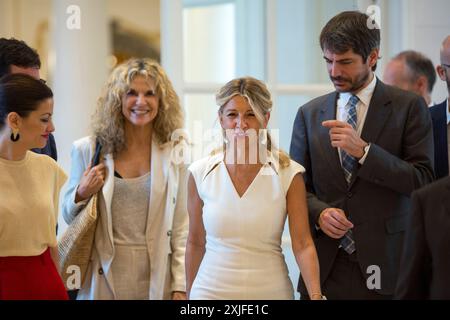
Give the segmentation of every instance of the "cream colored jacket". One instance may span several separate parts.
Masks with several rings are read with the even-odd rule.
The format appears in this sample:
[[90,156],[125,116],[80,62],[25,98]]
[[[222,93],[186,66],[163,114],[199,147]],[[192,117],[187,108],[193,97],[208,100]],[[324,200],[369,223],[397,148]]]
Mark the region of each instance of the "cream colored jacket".
[[[161,209],[165,214],[149,214],[146,237],[150,263],[151,264],[149,298],[153,300],[164,299],[170,299],[172,291],[185,291],[185,274],[184,259],[188,228],[188,218],[186,204],[187,176],[186,165],[174,162],[174,148],[172,142],[160,146],[154,140],[152,144],[151,169],[151,185],[149,211],[154,213]],[[114,257],[114,246],[111,216],[111,205],[114,187],[114,162],[111,154],[106,154],[103,159],[107,169],[105,182],[99,197],[99,219],[95,235],[95,243],[85,281],[81,285],[77,299],[115,299],[114,285],[111,270],[111,264]],[[72,163],[68,189],[64,196],[62,210],[65,221],[69,224],[86,204],[87,200],[75,204],[75,194],[81,177],[92,159],[94,146],[93,138],[86,137],[74,142],[71,155]]]

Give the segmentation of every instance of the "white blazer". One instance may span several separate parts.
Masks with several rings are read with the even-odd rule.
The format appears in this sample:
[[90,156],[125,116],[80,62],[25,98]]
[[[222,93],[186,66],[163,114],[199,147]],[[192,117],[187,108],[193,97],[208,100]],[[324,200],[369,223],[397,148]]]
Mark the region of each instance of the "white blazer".
[[[149,213],[155,210],[164,210],[162,224],[151,230],[155,232],[147,232],[146,236],[149,258],[151,264],[149,298],[153,300],[164,299],[170,299],[172,291],[185,291],[185,270],[184,263],[188,226],[188,220],[186,199],[187,183],[187,172],[185,164],[178,164],[173,160],[174,148],[172,143],[167,143],[161,146],[153,140],[152,144],[151,167],[151,185],[149,209]],[[106,154],[104,162],[107,168],[106,179],[99,198],[99,218],[95,236],[95,243],[91,257],[91,262],[88,268],[85,281],[81,285],[78,295],[78,299],[115,299],[114,285],[110,267],[114,257],[114,247],[111,216],[111,207],[114,185],[114,161],[111,154]],[[75,194],[82,175],[90,163],[93,155],[94,141],[92,137],[86,137],[74,142],[71,155],[72,163],[68,189],[64,196],[62,210],[65,221],[69,224],[86,204],[87,200],[75,204]],[[147,229],[153,224],[155,215],[149,214]]]

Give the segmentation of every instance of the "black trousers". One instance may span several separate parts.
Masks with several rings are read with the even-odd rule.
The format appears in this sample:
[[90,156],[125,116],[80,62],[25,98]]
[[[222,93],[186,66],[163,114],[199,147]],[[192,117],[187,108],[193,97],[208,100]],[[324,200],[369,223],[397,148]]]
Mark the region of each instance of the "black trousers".
[[[382,295],[372,290],[368,289],[365,278],[357,260],[357,253],[356,251],[350,255],[342,249],[339,249],[338,254],[335,260],[331,271],[328,277],[322,285],[322,294],[326,296],[328,300],[388,300],[392,299],[392,295]],[[300,298],[308,301],[309,297],[302,295]]]

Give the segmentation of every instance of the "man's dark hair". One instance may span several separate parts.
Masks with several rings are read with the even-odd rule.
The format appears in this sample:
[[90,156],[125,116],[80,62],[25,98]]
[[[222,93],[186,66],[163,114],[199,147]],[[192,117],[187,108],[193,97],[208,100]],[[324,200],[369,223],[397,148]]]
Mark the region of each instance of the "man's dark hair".
[[0,38],[0,77],[10,73],[10,69],[11,65],[15,65],[24,68],[29,68],[33,67],[40,68],[41,66],[41,62],[38,54],[35,50],[31,48],[23,41],[18,40],[13,38],[9,39],[4,38]]
[[[337,15],[330,20],[321,31],[320,38],[320,44],[323,51],[328,50],[334,53],[341,54],[346,52],[351,49],[357,54],[362,56],[364,62],[366,62],[372,50],[380,48],[380,31],[379,26],[375,25],[375,22],[372,18],[365,14],[357,11],[346,11]],[[372,67],[372,71],[376,71],[377,63]]]
[[436,81],[436,73],[432,61],[424,55],[416,51],[411,50],[407,50],[399,53],[392,60],[404,60],[410,71],[414,81],[418,79],[418,77],[423,76],[427,77],[428,87],[427,89],[430,94],[432,92],[434,85]]

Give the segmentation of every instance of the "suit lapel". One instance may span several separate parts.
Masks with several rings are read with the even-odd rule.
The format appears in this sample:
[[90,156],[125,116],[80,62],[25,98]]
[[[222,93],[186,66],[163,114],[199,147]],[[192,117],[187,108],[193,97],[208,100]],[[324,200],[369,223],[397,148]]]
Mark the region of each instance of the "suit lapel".
[[[385,125],[387,120],[390,115],[392,111],[391,103],[392,101],[389,95],[385,89],[385,85],[377,79],[377,83],[368,109],[364,124],[363,129],[361,133],[361,139],[367,142],[376,142],[378,137]],[[355,182],[358,176],[357,171],[357,167],[353,172],[351,182],[350,180],[349,188],[351,188]]]
[[149,207],[147,223],[147,230],[149,230],[149,226],[152,225],[155,216],[151,213],[156,211],[160,207],[161,201],[163,201],[165,192],[166,192],[168,172],[168,161],[163,160],[165,159],[164,154],[166,150],[162,148],[154,141],[152,141],[151,167],[150,172],[151,177],[150,188],[150,192]]
[[105,165],[107,169],[107,174],[106,179],[104,185],[101,190],[106,204],[107,204],[106,209],[108,225],[107,225],[109,236],[112,245],[113,242],[112,223],[112,218],[111,209],[112,199],[114,191],[114,162],[113,158],[111,154],[104,155],[105,161]]
[[104,162],[107,169],[106,179],[101,191],[104,201],[104,202],[98,206],[104,206],[102,212],[106,213],[106,217],[100,218],[99,223],[102,223],[103,233],[103,237],[100,239],[96,239],[96,242],[101,244],[96,248],[99,255],[102,267],[105,273],[106,278],[114,294],[112,274],[110,269],[114,254],[113,230],[112,225],[112,215],[111,211],[112,199],[114,191],[114,161],[111,154],[106,154],[104,157]]
[[344,189],[347,189],[347,183],[345,179],[344,172],[342,168],[337,148],[332,147],[330,140],[329,129],[322,126],[322,122],[328,120],[332,120],[336,119],[336,109],[338,94],[337,92],[332,92],[334,93],[329,94],[326,101],[324,105],[321,109],[319,114],[317,128],[318,126],[318,137],[323,152],[322,153],[326,159],[329,165],[328,166],[335,176],[336,181],[339,181],[342,185]]
[[384,89],[386,88],[384,84],[378,80],[370,103],[361,136],[362,139],[367,142],[376,142],[378,137],[385,125],[392,111],[391,99],[389,93]]

